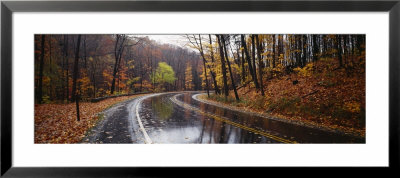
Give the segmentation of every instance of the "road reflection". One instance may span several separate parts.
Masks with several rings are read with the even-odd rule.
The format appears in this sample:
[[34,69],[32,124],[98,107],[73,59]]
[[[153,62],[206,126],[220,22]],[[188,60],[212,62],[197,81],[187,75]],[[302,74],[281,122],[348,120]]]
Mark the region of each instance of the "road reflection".
[[[191,97],[197,92],[187,92],[189,93],[179,94],[175,93],[165,94],[149,98],[143,101],[141,109],[139,113],[145,128],[153,142],[154,143],[279,143],[287,141],[295,141],[301,143],[352,143],[365,142],[365,140],[344,135],[340,135],[319,130],[278,121],[230,110],[200,102]],[[176,98],[177,102],[185,103],[183,104],[189,107],[183,107],[172,101],[171,98]],[[189,109],[191,107],[196,109]]]

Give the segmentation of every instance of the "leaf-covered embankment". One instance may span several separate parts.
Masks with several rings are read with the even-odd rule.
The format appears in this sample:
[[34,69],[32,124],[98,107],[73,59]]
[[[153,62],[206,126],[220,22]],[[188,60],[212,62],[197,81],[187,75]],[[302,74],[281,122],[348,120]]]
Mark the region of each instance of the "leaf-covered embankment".
[[87,102],[83,102],[79,104],[80,108],[80,121],[77,121],[76,116],[76,107],[75,103],[63,104],[35,104],[35,115],[34,120],[35,124],[34,137],[34,143],[76,143],[80,142],[85,135],[86,131],[95,126],[99,117],[98,113],[117,103],[121,102],[138,97],[143,95],[124,96],[113,98],[111,98],[94,103]]
[[265,96],[261,96],[259,92],[252,85],[248,85],[239,89],[238,92],[241,97],[240,101],[236,101],[232,92],[226,101],[223,95],[211,95],[209,100],[218,102],[226,105],[233,106],[260,113],[269,114],[281,118],[304,123],[327,129],[340,131],[361,136],[365,136],[365,95],[366,91],[365,86],[365,60],[356,65],[343,67],[339,68],[334,59],[329,58],[327,59],[320,59],[319,61],[310,63],[302,68],[296,68],[289,74],[277,71],[272,71],[268,80],[264,81],[264,86]]

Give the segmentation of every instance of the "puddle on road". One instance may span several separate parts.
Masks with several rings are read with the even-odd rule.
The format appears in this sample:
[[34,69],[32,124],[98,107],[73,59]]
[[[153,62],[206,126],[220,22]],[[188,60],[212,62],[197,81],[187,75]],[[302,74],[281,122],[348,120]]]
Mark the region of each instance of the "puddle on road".
[[[263,136],[228,124],[188,109],[182,108],[171,101],[169,98],[177,94],[167,94],[149,98],[143,101],[139,113],[144,126],[153,143],[276,143],[276,141]],[[185,96],[184,100],[189,103],[192,100],[191,95]]]
[[[195,93],[185,93],[183,94],[167,94],[149,98],[143,101],[140,113],[144,126],[150,137],[154,143],[280,143],[275,139],[271,139],[276,137],[301,143],[365,143],[365,140],[354,138],[344,135],[340,135],[326,132],[316,129],[294,125],[289,123],[268,119],[222,108],[196,101],[192,97]],[[171,97],[176,96],[177,100],[195,107],[206,113],[211,113],[225,118],[229,118],[229,122],[224,122],[204,114],[179,106],[171,101]],[[253,131],[252,130],[261,131],[261,134]]]

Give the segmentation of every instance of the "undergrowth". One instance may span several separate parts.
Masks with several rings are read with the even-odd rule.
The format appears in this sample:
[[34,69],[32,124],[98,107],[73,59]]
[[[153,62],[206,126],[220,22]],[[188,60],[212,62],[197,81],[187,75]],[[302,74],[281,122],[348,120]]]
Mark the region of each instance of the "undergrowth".
[[298,120],[307,122],[336,129],[354,132],[365,135],[365,62],[361,62],[356,65],[338,67],[337,59],[327,58],[322,58],[321,60],[307,64],[304,68],[296,68],[290,73],[277,75],[275,70],[274,75],[278,76],[268,80],[264,80],[264,86],[265,96],[261,96],[260,91],[255,89],[251,82],[249,87],[244,87],[238,90],[240,101],[236,101],[232,91],[227,99],[222,95],[211,95],[209,99],[233,106],[242,107],[262,113],[266,113],[282,117],[293,120]]

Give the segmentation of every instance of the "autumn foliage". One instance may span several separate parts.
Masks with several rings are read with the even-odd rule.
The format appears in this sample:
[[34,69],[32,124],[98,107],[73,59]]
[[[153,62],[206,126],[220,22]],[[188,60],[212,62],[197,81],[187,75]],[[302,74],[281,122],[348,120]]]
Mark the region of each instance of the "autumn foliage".
[[[284,118],[310,124],[323,128],[333,129],[364,136],[365,132],[365,65],[366,61],[365,50],[365,35],[357,34],[231,34],[216,34],[214,38],[209,35],[188,36],[194,49],[199,51],[207,67],[201,76],[208,89],[214,89],[215,94],[210,96],[212,100],[262,113],[270,114]],[[201,45],[205,39],[211,43]]]
[[218,96],[214,95],[211,99],[223,102],[227,104],[248,109],[248,110],[268,114],[285,119],[303,122],[323,128],[332,129],[363,136],[365,135],[365,62],[353,67],[350,71],[343,68],[337,68],[338,64],[336,59],[330,58],[323,58],[316,62],[309,63],[305,67],[295,69],[293,73],[280,76],[264,82],[266,95],[263,98],[254,87],[250,85],[239,90],[240,95],[243,96],[241,102],[236,102],[232,92],[227,102]]
[[[98,103],[77,102],[87,101],[92,98],[129,93],[192,90],[205,90],[208,94],[214,92],[209,99],[258,112],[269,114],[290,120],[294,120],[320,127],[338,130],[363,136],[365,135],[365,91],[366,36],[361,34],[199,34],[185,35],[187,45],[182,47],[166,44],[160,44],[147,36],[115,34],[117,35],[35,35],[35,107],[35,143],[75,143],[80,141],[88,129],[94,126],[98,118],[97,114],[107,107],[129,97],[112,98]],[[77,112],[80,107],[81,121],[77,121]],[[69,102],[76,101],[76,107]]]
[[111,98],[95,103],[88,102],[84,102],[80,103],[80,121],[76,121],[76,109],[74,103],[66,104],[45,104],[35,105],[35,126],[34,143],[77,143],[81,141],[84,137],[87,131],[95,125],[99,119],[100,116],[99,113],[116,103],[120,102],[140,96],[141,95],[136,95],[132,96],[126,96]]
[[[35,103],[39,104],[46,103],[65,103],[74,101],[75,91],[79,92],[80,100],[88,100],[92,98],[102,97],[106,96],[139,92],[184,90],[187,82],[185,75],[187,65],[197,66],[201,61],[198,54],[185,48],[180,47],[168,44],[161,44],[145,35],[126,35],[122,34],[108,35],[72,35],[44,34],[42,35],[35,35],[34,48],[35,46]],[[192,81],[193,85],[193,89],[197,90],[201,89],[201,81],[200,76],[202,68],[192,68],[190,72],[194,74]],[[169,65],[168,73],[173,73],[173,76],[155,76],[160,73],[159,68],[159,63],[164,64],[162,70],[166,71],[164,66]],[[76,80],[74,78],[76,72]],[[75,66],[77,70],[75,73]],[[77,40],[81,37],[80,41]]]

